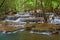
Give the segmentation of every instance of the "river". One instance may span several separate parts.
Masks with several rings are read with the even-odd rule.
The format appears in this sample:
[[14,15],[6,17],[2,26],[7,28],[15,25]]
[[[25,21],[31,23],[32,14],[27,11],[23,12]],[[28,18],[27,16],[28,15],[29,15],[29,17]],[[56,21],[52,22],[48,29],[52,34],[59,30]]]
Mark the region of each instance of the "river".
[[20,32],[8,34],[4,34],[0,33],[0,40],[60,40],[60,35],[57,35],[57,34],[50,37],[50,36],[45,35],[33,34],[32,34],[27,31],[23,31],[25,32]]

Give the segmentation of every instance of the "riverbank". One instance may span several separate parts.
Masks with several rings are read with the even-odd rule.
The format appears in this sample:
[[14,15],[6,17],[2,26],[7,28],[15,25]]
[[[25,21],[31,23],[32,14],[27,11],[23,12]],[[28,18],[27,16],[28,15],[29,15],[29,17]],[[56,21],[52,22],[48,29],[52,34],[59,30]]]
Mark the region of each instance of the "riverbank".
[[26,29],[26,27],[31,27],[31,29],[34,28],[36,30],[50,30],[48,29],[53,28],[54,29],[59,28],[60,25],[50,24],[38,24],[40,23],[31,24],[27,23],[29,24],[25,24],[24,27],[25,28],[19,27],[21,26],[17,27],[12,27],[8,26],[0,25],[0,31],[6,30],[7,31],[11,31],[23,29]]
[[[25,24],[24,28],[22,28],[19,26],[20,27],[16,27],[4,26],[5,25],[0,26],[0,32],[7,33],[11,33],[11,32],[15,33],[20,31],[18,30],[23,31],[25,31],[27,28],[29,31],[30,32],[31,31],[40,33],[40,31],[45,31],[53,33],[53,32],[56,33],[56,28],[58,30],[57,28],[59,28],[60,29],[58,25],[50,24],[41,24],[37,23],[35,24]],[[57,33],[58,32],[60,31],[57,31]]]
[[13,32],[14,31],[24,29],[19,27],[14,27],[4,26],[0,26],[0,32],[4,31],[9,32]]

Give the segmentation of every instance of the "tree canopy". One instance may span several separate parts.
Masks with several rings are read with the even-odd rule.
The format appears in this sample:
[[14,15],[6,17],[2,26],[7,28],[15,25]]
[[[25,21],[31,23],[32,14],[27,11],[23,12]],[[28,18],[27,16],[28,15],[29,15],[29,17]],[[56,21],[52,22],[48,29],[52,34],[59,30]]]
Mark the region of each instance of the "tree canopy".
[[[60,1],[60,0],[4,0],[0,0],[0,4],[1,8],[0,6],[0,12],[5,11],[9,11],[10,10],[15,11],[19,12],[18,11],[30,10],[34,9],[32,10],[41,9],[42,7],[43,6],[44,9],[49,10],[50,10],[52,6],[54,9],[59,5]],[[42,5],[41,5],[41,1],[42,1]]]

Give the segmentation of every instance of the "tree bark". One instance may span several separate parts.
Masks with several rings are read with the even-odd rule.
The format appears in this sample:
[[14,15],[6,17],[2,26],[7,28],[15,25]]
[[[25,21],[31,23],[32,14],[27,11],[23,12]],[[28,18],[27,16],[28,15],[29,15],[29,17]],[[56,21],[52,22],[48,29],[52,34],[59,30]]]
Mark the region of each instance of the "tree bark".
[[42,10],[44,17],[44,23],[47,23],[47,18],[45,12],[45,7],[44,9],[43,4],[42,0],[41,0],[41,4]]

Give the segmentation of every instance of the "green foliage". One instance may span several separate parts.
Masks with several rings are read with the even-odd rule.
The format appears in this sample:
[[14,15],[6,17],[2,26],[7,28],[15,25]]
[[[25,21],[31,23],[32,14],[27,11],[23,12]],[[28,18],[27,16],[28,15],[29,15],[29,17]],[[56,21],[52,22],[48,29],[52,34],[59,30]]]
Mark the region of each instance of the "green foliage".
[[55,8],[57,7],[58,3],[59,2],[53,1],[52,2],[52,7]]
[[[5,0],[4,4],[3,5],[0,9],[0,12],[5,11],[11,11],[9,10],[16,11],[22,11],[26,10],[30,10],[34,9],[32,10],[41,9],[42,8],[41,3],[41,1],[42,1],[42,6],[43,4],[44,9],[49,10],[52,8],[50,7],[56,8],[57,6],[60,2],[60,0],[10,0]],[[1,4],[3,0],[0,0],[0,6]]]

